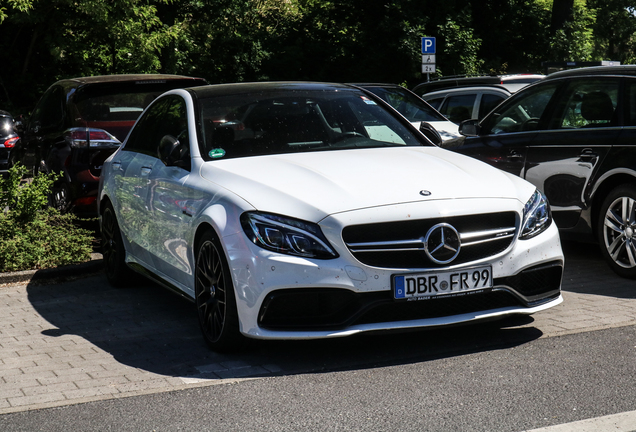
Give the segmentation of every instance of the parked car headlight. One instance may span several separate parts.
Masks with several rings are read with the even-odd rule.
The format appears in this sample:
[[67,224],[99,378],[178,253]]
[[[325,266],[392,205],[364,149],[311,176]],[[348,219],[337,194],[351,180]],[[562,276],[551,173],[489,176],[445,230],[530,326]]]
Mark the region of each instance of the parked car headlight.
[[548,201],[544,194],[538,190],[535,190],[535,192],[525,205],[523,215],[523,222],[520,237],[523,240],[532,238],[546,230],[550,225],[552,221],[552,218]]
[[241,223],[244,231],[251,241],[262,248],[285,254],[311,258],[331,259],[339,256],[330,245],[318,225],[291,218],[273,214],[254,212],[247,212],[241,215]]

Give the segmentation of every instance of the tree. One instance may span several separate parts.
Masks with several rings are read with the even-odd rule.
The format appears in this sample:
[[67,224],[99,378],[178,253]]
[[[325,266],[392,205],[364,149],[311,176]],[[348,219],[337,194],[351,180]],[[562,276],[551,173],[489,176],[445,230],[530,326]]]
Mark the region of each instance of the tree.
[[596,13],[596,22],[592,25],[594,36],[595,47],[594,49],[595,57],[602,60],[617,60],[624,64],[633,64],[636,60],[636,40],[633,38],[636,33],[636,2],[633,0],[589,0],[588,4]]
[[131,72],[157,72],[161,66],[159,58],[162,49],[172,37],[173,29],[163,25],[157,14],[157,6],[171,0],[119,0],[115,1],[97,0],[53,0],[30,3],[26,0],[7,0],[13,2],[20,2],[21,8],[14,7],[0,26],[0,48],[3,53],[3,71],[0,82],[7,90],[9,104],[21,108],[32,107],[39,94],[53,82],[63,77]]

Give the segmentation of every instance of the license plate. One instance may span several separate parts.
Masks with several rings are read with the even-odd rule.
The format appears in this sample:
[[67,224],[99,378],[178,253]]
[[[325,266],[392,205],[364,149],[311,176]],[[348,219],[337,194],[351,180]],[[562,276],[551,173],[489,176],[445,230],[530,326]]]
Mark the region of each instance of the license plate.
[[481,266],[479,267],[461,269],[449,271],[436,271],[410,274],[398,275],[393,275],[393,286],[394,298],[397,300],[424,300],[440,296],[455,296],[478,293],[491,289],[493,285],[492,280],[492,270],[491,266]]

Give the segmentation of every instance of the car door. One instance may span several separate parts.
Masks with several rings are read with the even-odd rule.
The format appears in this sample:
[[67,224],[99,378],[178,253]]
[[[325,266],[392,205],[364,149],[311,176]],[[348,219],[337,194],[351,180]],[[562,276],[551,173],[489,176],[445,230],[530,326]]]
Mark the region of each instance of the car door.
[[154,132],[161,123],[162,104],[154,104],[147,109],[137,122],[126,141],[122,149],[114,157],[111,165],[115,173],[115,186],[114,190],[116,211],[119,216],[119,224],[127,246],[127,250],[134,260],[148,267],[152,267],[152,258],[150,252],[150,245],[153,240],[153,234],[150,224],[150,217],[147,202],[150,173],[158,162],[154,141]]
[[636,176],[636,77],[623,77],[624,89],[621,93],[625,98],[622,104],[624,113],[623,120],[623,127],[619,136],[612,149],[612,151],[605,160],[603,166],[601,176],[605,176],[616,173],[625,173],[633,177]]
[[571,228],[578,222],[581,211],[590,205],[590,200],[592,179],[596,177],[601,164],[620,135],[621,130],[617,108],[619,101],[620,78],[607,77],[601,78],[585,78],[568,80],[554,102],[554,108],[545,130],[541,130],[536,138],[531,144],[527,153],[525,178],[545,192],[551,207],[555,221],[560,228]]
[[68,156],[68,152],[60,155],[55,154],[56,145],[60,145],[60,152],[66,146],[62,135],[64,128],[65,111],[64,96],[64,90],[58,86],[53,86],[47,90],[36,106],[30,118],[16,158],[28,169],[34,172],[39,169],[41,160],[47,162],[45,159],[54,157],[55,160],[49,160],[47,164],[52,169],[57,169],[63,166],[61,162]]
[[512,97],[498,107],[482,121],[479,136],[466,137],[462,146],[453,150],[479,159],[507,172],[523,177],[525,176],[526,158],[528,148],[533,142],[549,117],[551,101],[559,86],[559,83],[546,83],[547,85],[535,87]]
[[170,281],[186,286],[191,285],[192,266],[190,254],[191,248],[187,241],[187,235],[190,230],[196,210],[192,210],[198,197],[194,188],[190,187],[191,166],[190,137],[185,99],[178,95],[170,95],[159,100],[157,106],[159,122],[152,132],[153,162],[149,165],[148,186],[145,198],[145,206],[148,212],[148,227],[151,234],[148,248],[152,261],[153,268]]

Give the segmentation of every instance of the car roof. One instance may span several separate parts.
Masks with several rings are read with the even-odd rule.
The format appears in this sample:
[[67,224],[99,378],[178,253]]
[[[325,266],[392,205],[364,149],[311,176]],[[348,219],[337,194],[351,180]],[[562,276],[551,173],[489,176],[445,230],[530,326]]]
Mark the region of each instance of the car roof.
[[293,91],[330,90],[341,90],[348,89],[355,90],[355,87],[346,84],[315,82],[289,81],[281,81],[279,82],[252,82],[219,84],[215,84],[190,88],[189,91],[202,98],[216,96],[240,94],[246,94],[256,92],[270,92]]
[[107,83],[126,82],[153,81],[186,80],[200,81],[204,78],[199,78],[186,76],[166,74],[118,74],[114,75],[108,75],[70,78],[58,81],[60,83],[71,82],[83,85],[88,84]]
[[522,86],[529,84],[544,78],[546,75],[536,74],[511,74],[507,75],[487,76],[481,76],[465,77],[467,76],[442,78],[419,84],[411,89],[418,94],[425,94],[430,92],[448,88],[466,87],[470,87],[488,85],[505,85],[518,84]]
[[371,87],[390,88],[406,88],[397,84],[387,83],[348,83],[346,84],[361,87]]
[[372,88],[393,89],[401,90],[407,93],[409,93],[416,97],[420,98],[422,97],[412,92],[412,91],[401,85],[389,83],[347,83],[347,85],[368,89]]
[[473,86],[454,88],[442,89],[431,92],[427,92],[420,97],[426,99],[430,97],[436,97],[442,96],[447,94],[462,93],[472,93],[492,91],[510,96],[512,92],[509,91],[506,87],[499,85],[494,85],[490,86]]
[[579,68],[566,70],[555,72],[547,76],[546,79],[551,79],[576,76],[595,75],[611,75],[618,76],[616,75],[636,76],[636,65],[620,65],[618,66],[599,66]]

